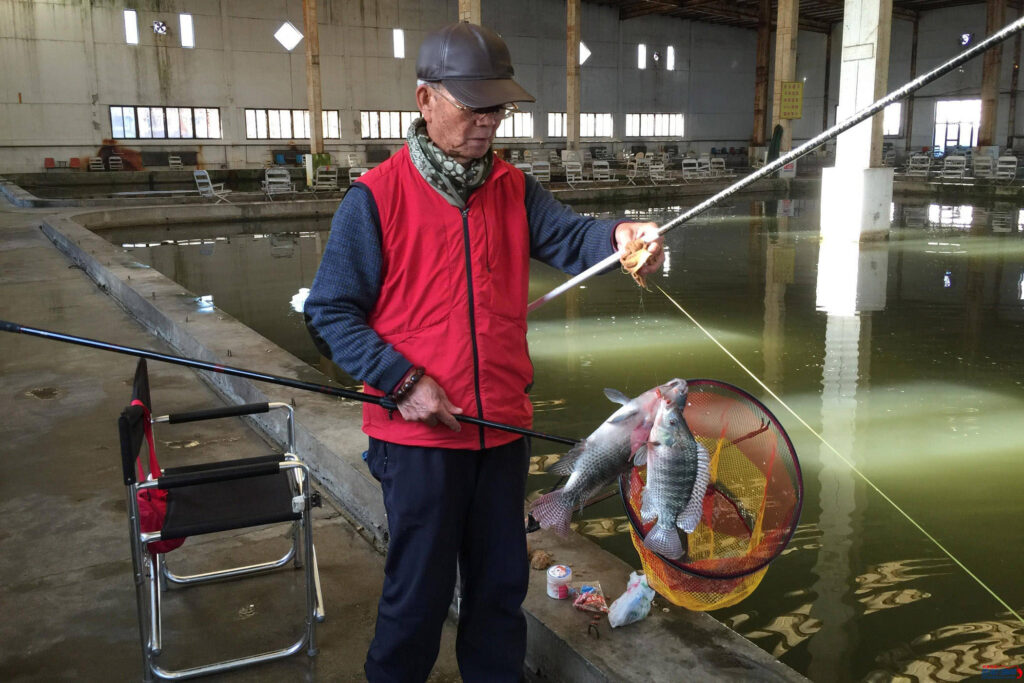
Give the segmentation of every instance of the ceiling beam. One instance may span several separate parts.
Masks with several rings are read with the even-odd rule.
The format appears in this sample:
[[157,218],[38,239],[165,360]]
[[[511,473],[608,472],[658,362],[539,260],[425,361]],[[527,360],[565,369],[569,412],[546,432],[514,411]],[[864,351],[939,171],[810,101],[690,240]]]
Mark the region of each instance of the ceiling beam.
[[[893,18],[902,19],[912,21],[916,18],[918,13],[916,11],[899,7],[894,4],[892,11]],[[845,6],[844,0],[815,0],[817,4],[843,10]]]
[[[757,12],[735,8],[735,4],[724,0],[644,0],[644,2],[620,6],[619,20],[624,21],[630,19],[653,14],[662,14],[699,21],[716,19],[737,25],[755,27],[760,19]],[[800,29],[824,33],[831,32],[831,22],[804,17],[800,17]],[[775,22],[773,15],[772,26]]]

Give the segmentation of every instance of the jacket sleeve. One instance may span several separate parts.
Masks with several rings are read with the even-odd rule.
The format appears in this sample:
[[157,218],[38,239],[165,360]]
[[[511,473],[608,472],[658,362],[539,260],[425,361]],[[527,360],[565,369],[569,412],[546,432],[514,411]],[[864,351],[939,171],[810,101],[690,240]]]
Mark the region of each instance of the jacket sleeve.
[[572,275],[578,274],[614,253],[614,229],[622,220],[603,220],[581,215],[560,202],[531,175],[526,174],[525,203],[531,238],[531,256],[536,259]]
[[320,265],[304,307],[305,322],[318,349],[353,377],[385,392],[391,391],[413,365],[383,339],[366,323],[380,293],[382,260],[380,223],[376,205],[369,190],[356,182],[344,197],[332,221],[330,234]]

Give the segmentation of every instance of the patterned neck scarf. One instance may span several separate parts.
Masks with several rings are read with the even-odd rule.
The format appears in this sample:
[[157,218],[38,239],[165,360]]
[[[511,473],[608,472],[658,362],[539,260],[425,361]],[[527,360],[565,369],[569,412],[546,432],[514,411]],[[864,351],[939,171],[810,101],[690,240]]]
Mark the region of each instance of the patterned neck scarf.
[[493,156],[490,150],[480,159],[471,160],[467,165],[462,165],[446,154],[431,141],[427,134],[425,119],[417,118],[412,123],[407,132],[407,141],[412,162],[423,178],[453,206],[463,210],[471,193],[482,185],[488,177],[493,165]]

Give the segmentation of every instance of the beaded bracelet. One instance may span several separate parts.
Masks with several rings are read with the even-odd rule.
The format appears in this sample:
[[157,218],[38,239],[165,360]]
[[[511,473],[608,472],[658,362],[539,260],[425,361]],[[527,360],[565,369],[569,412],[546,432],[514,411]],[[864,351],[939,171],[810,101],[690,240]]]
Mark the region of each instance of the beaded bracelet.
[[425,374],[425,367],[415,367],[413,371],[388,397],[396,404],[403,400],[411,391],[416,384]]

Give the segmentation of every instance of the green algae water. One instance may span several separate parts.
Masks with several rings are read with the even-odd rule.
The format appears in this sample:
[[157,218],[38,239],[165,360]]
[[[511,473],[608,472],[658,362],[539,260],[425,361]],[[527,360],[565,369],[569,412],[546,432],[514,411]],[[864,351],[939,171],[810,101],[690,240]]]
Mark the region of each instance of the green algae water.
[[[655,280],[830,444],[1019,614],[1024,610],[1024,350],[1024,232],[1017,207],[898,204],[893,208],[893,229],[887,242],[832,245],[820,238],[820,206],[816,201],[739,199],[667,234],[666,272]],[[537,430],[574,437],[587,435],[616,408],[601,392],[610,386],[633,396],[672,377],[721,379],[751,392],[775,413],[793,440],[804,472],[805,500],[798,532],[751,597],[712,615],[814,681],[954,681],[991,676],[993,668],[1024,664],[1024,625],[745,373],[659,293],[641,291],[624,275],[596,277],[529,316],[529,339],[537,379],[533,395]],[[301,303],[319,264],[327,223],[266,223],[108,231],[107,236],[196,295],[197,313],[216,314],[215,305],[324,372],[351,382],[317,354],[302,325]],[[588,508],[576,519],[576,530],[638,567],[621,504],[616,496]],[[555,444],[535,442],[530,497],[554,485],[543,465],[561,452]],[[531,300],[564,281],[564,275],[535,263]],[[665,222],[681,207],[629,208],[633,217]],[[612,599],[625,587],[604,587]]]

